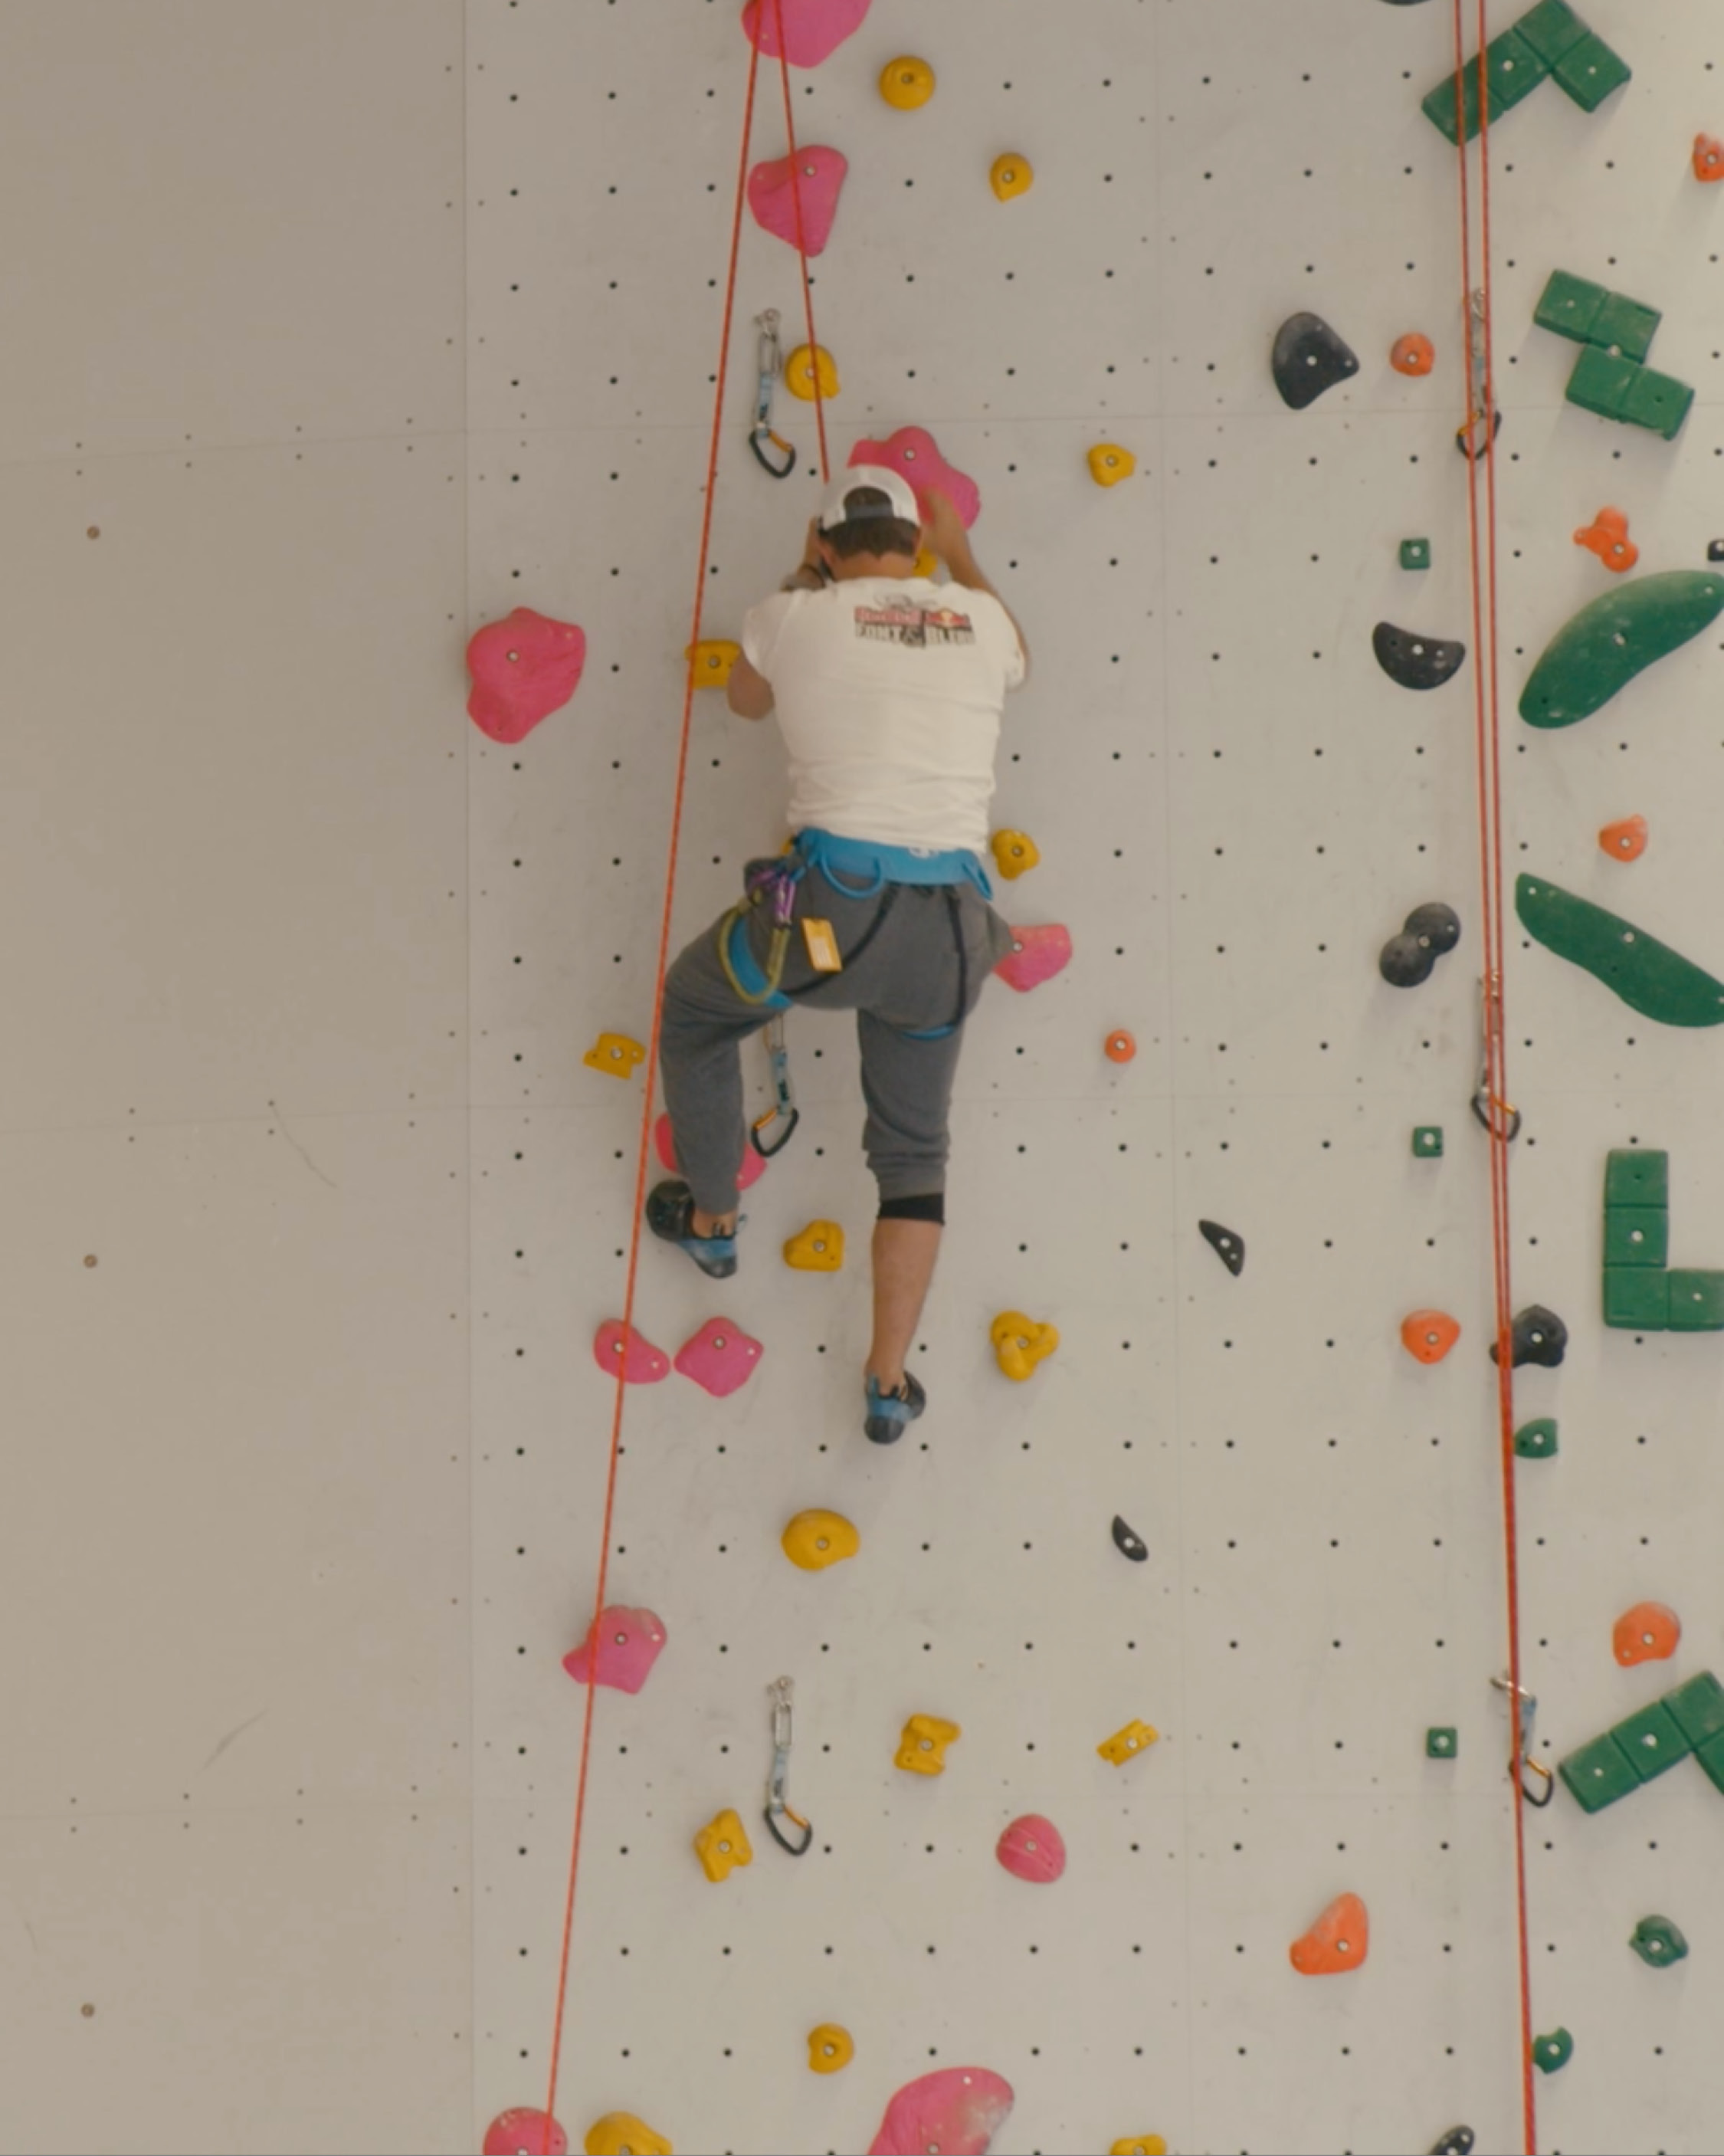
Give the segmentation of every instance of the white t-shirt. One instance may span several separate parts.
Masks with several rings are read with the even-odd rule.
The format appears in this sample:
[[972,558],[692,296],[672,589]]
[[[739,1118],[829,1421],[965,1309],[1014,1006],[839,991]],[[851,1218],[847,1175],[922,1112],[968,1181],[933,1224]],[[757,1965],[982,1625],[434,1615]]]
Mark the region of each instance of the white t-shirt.
[[791,829],[822,829],[840,836],[931,850],[986,850],[1003,696],[1024,680],[1025,659],[1006,608],[990,594],[923,579],[859,578],[772,596],[747,613],[741,642],[749,662],[770,684],[789,761]]

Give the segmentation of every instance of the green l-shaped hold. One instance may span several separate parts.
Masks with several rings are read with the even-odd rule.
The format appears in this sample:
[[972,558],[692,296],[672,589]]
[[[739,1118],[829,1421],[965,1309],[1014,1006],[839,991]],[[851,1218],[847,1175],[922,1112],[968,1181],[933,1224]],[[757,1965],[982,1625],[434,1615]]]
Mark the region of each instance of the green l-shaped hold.
[[1697,571],[1675,571],[1649,576],[1606,593],[1578,613],[1552,641],[1526,684],[1518,710],[1528,724],[1546,730],[1569,726],[1599,710],[1641,671],[1702,633],[1724,610],[1724,576]]
[[1516,884],[1516,913],[1532,936],[1557,955],[1588,971],[1633,1009],[1656,1022],[1676,1026],[1709,1027],[1724,1024],[1724,983],[1632,924],[1543,879],[1521,874]]

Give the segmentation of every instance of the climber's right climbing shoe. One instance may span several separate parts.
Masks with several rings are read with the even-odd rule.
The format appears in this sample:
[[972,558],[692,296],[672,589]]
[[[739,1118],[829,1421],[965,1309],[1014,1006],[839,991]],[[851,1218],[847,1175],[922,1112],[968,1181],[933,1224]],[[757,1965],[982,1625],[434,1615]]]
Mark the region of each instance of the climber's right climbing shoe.
[[686,1182],[669,1179],[658,1184],[649,1195],[646,1208],[647,1222],[654,1235],[685,1250],[703,1272],[715,1279],[733,1277],[737,1269],[736,1236],[700,1238],[692,1231],[693,1198]]
[[921,1414],[926,1404],[925,1390],[913,1376],[906,1373],[900,1388],[895,1393],[882,1392],[876,1379],[870,1374],[866,1380],[867,1416],[864,1426],[869,1440],[880,1445],[894,1443],[900,1437],[905,1428]]

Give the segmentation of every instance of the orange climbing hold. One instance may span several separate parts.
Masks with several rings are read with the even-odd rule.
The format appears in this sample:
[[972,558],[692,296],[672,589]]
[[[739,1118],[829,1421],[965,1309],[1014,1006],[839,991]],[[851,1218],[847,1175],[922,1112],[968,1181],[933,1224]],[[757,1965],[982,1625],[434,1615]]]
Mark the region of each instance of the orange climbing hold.
[[1347,1892],[1332,1902],[1306,1933],[1290,1947],[1290,1958],[1295,1969],[1302,1975],[1315,1976],[1348,1972],[1362,1965],[1368,1952],[1368,1916],[1364,1902],[1356,1895]]
[[1696,137],[1693,151],[1693,169],[1697,178],[1705,182],[1724,181],[1724,141],[1701,133]]
[[1613,1634],[1614,1655],[1620,1666],[1631,1666],[1644,1661],[1670,1659],[1680,1641],[1682,1627],[1678,1615],[1665,1605],[1649,1602],[1634,1605],[1617,1620]]
[[1449,1354],[1460,1337],[1460,1323],[1444,1312],[1434,1310],[1419,1310],[1408,1315],[1401,1328],[1402,1341],[1408,1352],[1421,1363],[1429,1365],[1440,1362]]
[[1613,859],[1625,861],[1637,860],[1644,852],[1648,841],[1648,827],[1644,817],[1634,815],[1601,828],[1598,835],[1598,844]]
[[1408,377],[1425,377],[1434,371],[1435,362],[1434,348],[1430,340],[1421,333],[1410,333],[1399,338],[1391,349],[1390,363],[1396,371]]
[[1120,1064],[1128,1063],[1135,1058],[1137,1048],[1133,1037],[1128,1031],[1120,1030],[1109,1034],[1105,1045],[1105,1051],[1109,1060]]
[[1639,558],[1639,549],[1629,541],[1627,516],[1617,509],[1607,507],[1599,510],[1593,525],[1573,532],[1574,543],[1595,553],[1607,568],[1620,574],[1634,567]]

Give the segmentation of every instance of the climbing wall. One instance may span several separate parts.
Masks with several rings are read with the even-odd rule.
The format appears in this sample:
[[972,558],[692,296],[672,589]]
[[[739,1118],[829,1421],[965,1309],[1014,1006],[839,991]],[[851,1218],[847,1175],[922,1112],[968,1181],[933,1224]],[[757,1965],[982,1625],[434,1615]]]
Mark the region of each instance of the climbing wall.
[[[556,2107],[577,2142],[602,2113],[628,2112],[685,2150],[865,2146],[901,2084],[945,2067],[985,2067],[1012,2085],[999,2148],[1421,2148],[1465,2121],[1485,2150],[1521,2145],[1506,1587],[1480,1077],[1479,855],[1455,151],[1419,110],[1450,64],[1453,22],[1380,0],[882,0],[819,67],[792,74],[796,126],[849,160],[829,245],[813,264],[818,337],[841,384],[826,412],[834,465],[906,424],[982,490],[983,568],[1022,617],[1035,677],[1008,708],[997,821],[1030,834],[1041,865],[999,895],[1018,926],[1064,923],[1074,957],[1026,996],[991,986],[967,1045],[955,1113],[949,1229],[916,1363],[931,1412],[896,1450],[863,1441],[858,1413],[873,1193],[858,1151],[861,1106],[847,1023],[792,1021],[803,1125],[749,1195],[741,1272],[711,1284],[652,1244],[643,1251],[639,1330],[668,1354],[716,1316],[762,1350],[730,1399],[679,1376],[625,1396],[608,1600],[651,1610],[669,1636],[639,1696],[596,1698]],[[561,1962],[584,1695],[558,1667],[592,1611],[615,1390],[589,1348],[623,1314],[641,1077],[543,1072],[529,1101],[520,1056],[534,1029],[648,1038],[748,53],[730,2],[469,11],[474,625],[527,603],[579,620],[591,640],[576,701],[521,747],[473,748],[475,1123],[477,2121],[544,2100]],[[1614,580],[1572,539],[1603,504],[1621,507],[1649,571],[1704,566],[1722,453],[1723,191],[1688,167],[1696,129],[1724,121],[1716,8],[1589,4],[1634,80],[1593,114],[1545,85],[1491,134],[1506,861],[1619,909],[1703,964],[1723,960],[1704,774],[1723,748],[1713,635],[1571,731],[1534,733],[1512,711],[1532,662]],[[1560,1450],[1518,1468],[1525,1682],[1539,1697],[1534,1757],[1552,1762],[1719,1659],[1717,1343],[1598,1318],[1603,1157],[1667,1148],[1673,1264],[1724,1263],[1716,1039],[1633,1014],[1583,972],[1511,935],[1510,1088],[1525,1115],[1512,1152],[1516,1306],[1566,1318],[1562,1368],[1521,1372],[1521,1418],[1554,1417]],[[1561,1790],[1527,1816],[1532,2018],[1576,2056],[1542,2081],[1541,2141],[1565,2149],[1706,2148],[1723,2123],[1724,1799],[1694,1764],[1594,1818]],[[744,609],[793,564],[819,489],[811,408],[776,408],[799,453],[776,484],[751,459],[754,316],[803,340],[797,258],[744,218],[702,634],[736,636]],[[783,837],[782,762],[769,729],[695,697],[672,950]],[[1699,388],[1675,443],[1578,411],[1562,395],[1576,348],[1532,324],[1558,267],[1664,309],[1659,367]],[[1309,310],[1344,337],[1358,370],[1302,412],[1278,395],[1270,353],[1290,316]],[[761,1825],[769,1685],[793,1679],[793,1799],[814,1843],[800,1861]],[[1309,1979],[1288,1948],[1337,1896],[1367,1904],[1369,1964]],[[1460,947],[1411,989],[1387,984],[1378,947],[1424,902],[1462,922]],[[1631,1602],[1673,1604],[1686,1627],[1676,1661],[1619,1667],[1610,1625]],[[1373,630],[1460,640],[1453,681],[1414,691],[1378,663]],[[1008,1875],[993,1853],[1026,1814],[1064,1837],[1069,1863],[1051,1886]],[[829,1508],[859,1548],[826,1572],[787,1562],[793,1515]],[[1026,1383],[995,1365],[998,1313],[1057,1327],[1060,1345]],[[961,1726],[939,1779],[894,1765],[912,1714]],[[836,1276],[793,1271],[778,1247],[809,1220],[844,1227]],[[696,1830],[734,1808],[754,1859],[709,1883]],[[777,67],[763,67],[749,162],[785,148]],[[895,54],[937,77],[921,107],[894,110],[877,81]],[[1402,1321],[1439,1309],[1461,1327],[1440,1363],[1401,1344]],[[1660,1911],[1694,1951],[1655,1971],[1628,1950]],[[1651,843],[1632,865],[1605,859],[1601,825],[1647,817]],[[808,2032],[831,2022],[856,2058],[810,2073]],[[1139,1717],[1160,1732],[1116,1767],[1097,1745]],[[1408,378],[1387,362],[1413,331],[1437,352]],[[1102,488],[1087,454],[1131,451],[1129,480]],[[1034,185],[1000,200],[990,167],[1025,159]],[[1199,1219],[1244,1240],[1236,1278]],[[1414,1153],[1415,1127],[1441,1127],[1439,1157]]]

